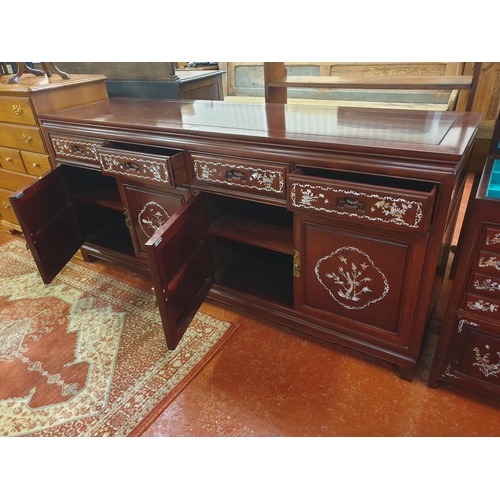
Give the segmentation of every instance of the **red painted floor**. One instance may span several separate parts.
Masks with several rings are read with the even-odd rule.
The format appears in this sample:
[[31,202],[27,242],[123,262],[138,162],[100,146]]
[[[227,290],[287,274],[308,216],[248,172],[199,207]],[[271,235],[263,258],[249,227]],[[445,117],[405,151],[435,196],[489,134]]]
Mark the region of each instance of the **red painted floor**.
[[[202,306],[202,311],[238,324],[237,329],[208,364],[145,432],[144,436],[500,436],[500,403],[448,387],[434,390],[427,387],[426,382],[438,336],[450,282],[446,281],[439,302],[424,339],[424,348],[414,381],[410,383],[400,379],[393,366],[348,349],[315,339],[208,300]],[[138,286],[150,287],[149,281],[103,262],[93,262],[93,268],[128,279]],[[0,232],[0,244],[14,237]]]

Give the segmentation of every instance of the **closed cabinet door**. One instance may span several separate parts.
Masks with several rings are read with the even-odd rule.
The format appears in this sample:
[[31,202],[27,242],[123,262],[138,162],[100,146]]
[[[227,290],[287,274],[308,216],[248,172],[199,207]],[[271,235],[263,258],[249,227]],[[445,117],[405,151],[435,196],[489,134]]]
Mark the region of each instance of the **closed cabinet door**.
[[128,220],[135,249],[138,256],[146,258],[146,249],[145,244],[171,217],[175,212],[181,208],[185,201],[189,196],[189,190],[181,188],[171,192],[160,192],[137,185],[121,183],[121,188],[126,204]]
[[363,340],[378,340],[406,347],[410,345],[413,324],[418,304],[419,291],[427,244],[427,236],[405,235],[401,233],[383,237],[373,232],[363,232],[362,227],[332,226],[316,221],[313,217],[295,216],[295,245],[299,250],[299,272],[295,272],[295,308],[345,328],[349,334]]

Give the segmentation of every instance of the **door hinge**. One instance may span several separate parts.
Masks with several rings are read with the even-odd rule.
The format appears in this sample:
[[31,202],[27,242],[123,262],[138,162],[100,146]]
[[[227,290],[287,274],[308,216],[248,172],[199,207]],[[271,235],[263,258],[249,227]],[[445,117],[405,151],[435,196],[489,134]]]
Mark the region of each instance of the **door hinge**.
[[126,208],[123,213],[125,220],[125,224],[128,229],[131,229],[131,223],[128,211]]
[[300,252],[294,249],[293,254],[293,276],[296,277],[300,277]]

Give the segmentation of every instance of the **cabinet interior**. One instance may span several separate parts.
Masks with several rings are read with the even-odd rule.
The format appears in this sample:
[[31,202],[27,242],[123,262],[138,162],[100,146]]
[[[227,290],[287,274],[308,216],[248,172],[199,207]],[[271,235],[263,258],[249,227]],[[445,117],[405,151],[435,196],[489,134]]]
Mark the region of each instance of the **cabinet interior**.
[[116,178],[104,176],[98,171],[76,167],[64,166],[65,172],[66,184],[70,193],[82,230],[87,237],[87,243],[108,249],[131,256],[135,255],[130,234],[125,222],[124,210],[119,193]]
[[355,172],[343,170],[330,170],[312,167],[301,167],[295,172],[305,176],[323,179],[329,179],[368,185],[373,186],[381,186],[400,189],[416,191],[427,193],[431,193],[436,184],[428,182],[413,179],[401,178]]
[[291,307],[293,306],[293,239],[292,235],[293,214],[284,208],[215,195],[207,195],[211,223],[209,229],[212,239],[212,245],[216,272],[215,283],[238,291]]
[[149,154],[157,156],[163,156],[170,157],[182,152],[182,150],[168,148],[159,146],[155,146],[133,143],[114,141],[108,141],[102,146],[109,149],[115,149],[119,151],[126,151],[130,152],[137,153]]

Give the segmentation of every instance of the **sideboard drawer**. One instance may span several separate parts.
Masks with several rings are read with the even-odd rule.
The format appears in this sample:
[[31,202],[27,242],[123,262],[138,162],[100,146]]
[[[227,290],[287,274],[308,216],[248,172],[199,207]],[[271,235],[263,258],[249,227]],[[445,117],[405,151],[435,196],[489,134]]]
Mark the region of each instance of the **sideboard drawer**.
[[186,182],[184,155],[182,151],[150,146],[125,143],[106,143],[105,147],[99,147],[98,152],[101,169],[104,174],[112,175],[174,187]]
[[19,97],[7,96],[5,97],[0,97],[0,121],[22,125],[37,125],[31,106],[29,97]]
[[36,153],[32,153],[23,151],[21,153],[26,171],[29,175],[40,176],[51,170],[51,166],[50,161],[48,156]]
[[426,232],[430,226],[437,186],[425,182],[353,173],[342,171],[307,168],[299,168],[289,176],[288,187],[289,194],[288,203],[289,209],[331,215],[351,220],[388,227],[418,232]]
[[9,170],[25,173],[25,170],[22,158],[19,150],[8,148],[0,147],[0,167]]
[[104,143],[104,139],[93,139],[61,135],[57,134],[50,134],[51,143],[57,160],[61,161],[68,160],[66,161],[81,163],[90,166],[99,166],[99,159],[97,151],[97,147]]
[[18,224],[18,222],[13,209],[10,202],[9,197],[13,193],[4,189],[0,189],[0,218],[5,220],[11,223]]
[[204,154],[190,154],[190,160],[194,176],[194,184],[201,186],[212,186],[224,190],[254,193],[260,196],[279,198],[285,200],[286,196],[286,176],[290,169],[290,165],[285,163],[276,163],[229,157],[223,157]]
[[0,123],[0,146],[8,147],[21,150],[44,153],[45,151],[45,146],[42,139],[41,134],[38,128],[19,125]]

